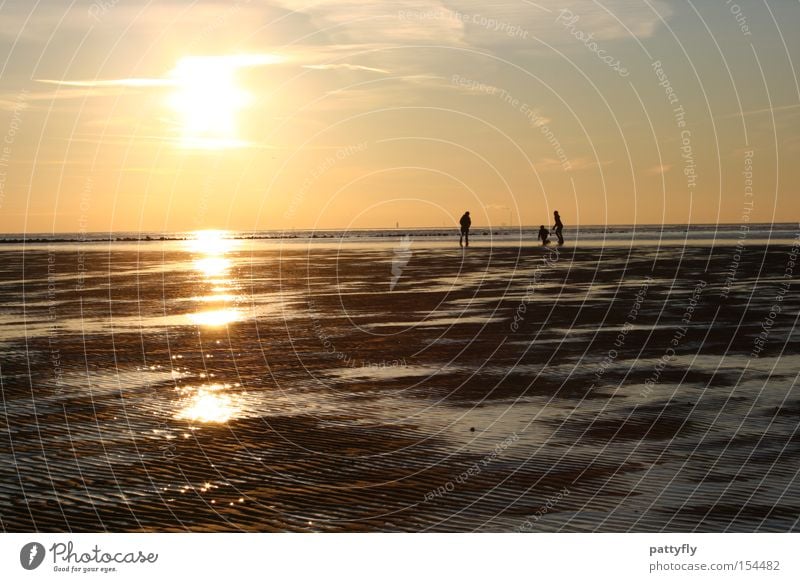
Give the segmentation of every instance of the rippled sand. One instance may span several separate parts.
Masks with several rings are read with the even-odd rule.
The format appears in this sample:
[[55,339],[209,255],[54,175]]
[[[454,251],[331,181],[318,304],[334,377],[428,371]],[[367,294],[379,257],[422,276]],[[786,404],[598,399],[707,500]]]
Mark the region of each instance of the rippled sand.
[[[290,246],[211,242],[96,246],[11,247],[0,248],[0,522],[4,531],[797,531],[800,395],[795,385],[800,368],[797,277],[784,278],[789,246],[748,248],[726,298],[724,286],[734,247],[563,248],[560,253],[535,247],[475,245],[466,251],[432,242]],[[772,322],[759,357],[753,357],[754,342],[769,318]],[[787,280],[779,314],[768,315]]]

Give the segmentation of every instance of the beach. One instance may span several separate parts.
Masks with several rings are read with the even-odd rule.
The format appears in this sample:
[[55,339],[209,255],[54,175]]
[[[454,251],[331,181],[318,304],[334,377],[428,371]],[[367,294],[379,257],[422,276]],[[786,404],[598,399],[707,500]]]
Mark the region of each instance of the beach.
[[798,530],[800,421],[797,239],[737,242],[672,238],[667,242],[535,246],[532,241],[493,241],[491,231],[460,250],[455,237],[386,236],[378,240],[232,240],[215,236],[186,241],[15,243],[0,246],[0,523],[3,531],[141,532],[174,531],[472,532],[782,532]]

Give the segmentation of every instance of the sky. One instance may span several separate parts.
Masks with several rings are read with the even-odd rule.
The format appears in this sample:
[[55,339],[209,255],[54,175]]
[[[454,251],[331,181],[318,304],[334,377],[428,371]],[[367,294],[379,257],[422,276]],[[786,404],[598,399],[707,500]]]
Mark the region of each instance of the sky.
[[4,0],[0,6],[0,230],[7,233],[365,228],[453,226],[467,209],[475,225],[549,225],[556,209],[566,224],[800,222],[800,86],[795,66],[800,66],[800,3],[792,1],[569,0],[364,2],[321,0],[149,0]]

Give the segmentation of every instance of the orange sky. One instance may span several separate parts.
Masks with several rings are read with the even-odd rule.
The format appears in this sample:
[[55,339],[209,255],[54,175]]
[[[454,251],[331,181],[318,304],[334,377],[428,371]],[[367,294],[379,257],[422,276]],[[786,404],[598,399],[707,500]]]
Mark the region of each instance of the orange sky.
[[741,1],[738,16],[722,3],[693,8],[682,2],[654,1],[650,5],[611,0],[600,6],[578,1],[488,4],[476,2],[349,3],[320,0],[301,2],[125,2],[68,6],[53,0],[38,3],[5,3],[0,10],[4,59],[0,87],[0,232],[145,231],[203,229],[355,228],[453,225],[468,208],[475,224],[547,224],[556,208],[567,224],[687,223],[800,220],[798,155],[800,151],[800,90],[792,63],[800,62],[800,6]]

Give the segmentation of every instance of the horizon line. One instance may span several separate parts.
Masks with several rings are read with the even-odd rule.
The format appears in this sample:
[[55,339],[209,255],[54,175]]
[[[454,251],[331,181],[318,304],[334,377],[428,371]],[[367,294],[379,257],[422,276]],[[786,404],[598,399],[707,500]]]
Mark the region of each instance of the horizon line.
[[[345,227],[330,227],[322,228],[306,227],[249,229],[216,227],[210,227],[180,230],[120,230],[98,231],[63,230],[43,231],[0,231],[0,236],[19,235],[17,236],[66,234],[105,235],[138,233],[149,234],[184,233],[211,231],[248,233],[269,232],[318,232],[343,231],[362,232],[366,231],[439,230],[459,229],[459,225],[455,223],[451,226],[400,226],[351,228]],[[674,226],[689,227],[716,226],[783,225],[800,225],[800,221],[794,221],[785,222],[761,222],[753,221],[745,223],[739,222],[655,223],[630,223],[580,224],[568,225],[568,228],[617,227],[663,227]],[[472,226],[473,230],[490,228],[511,229],[517,229],[538,228],[538,225],[487,225]]]

